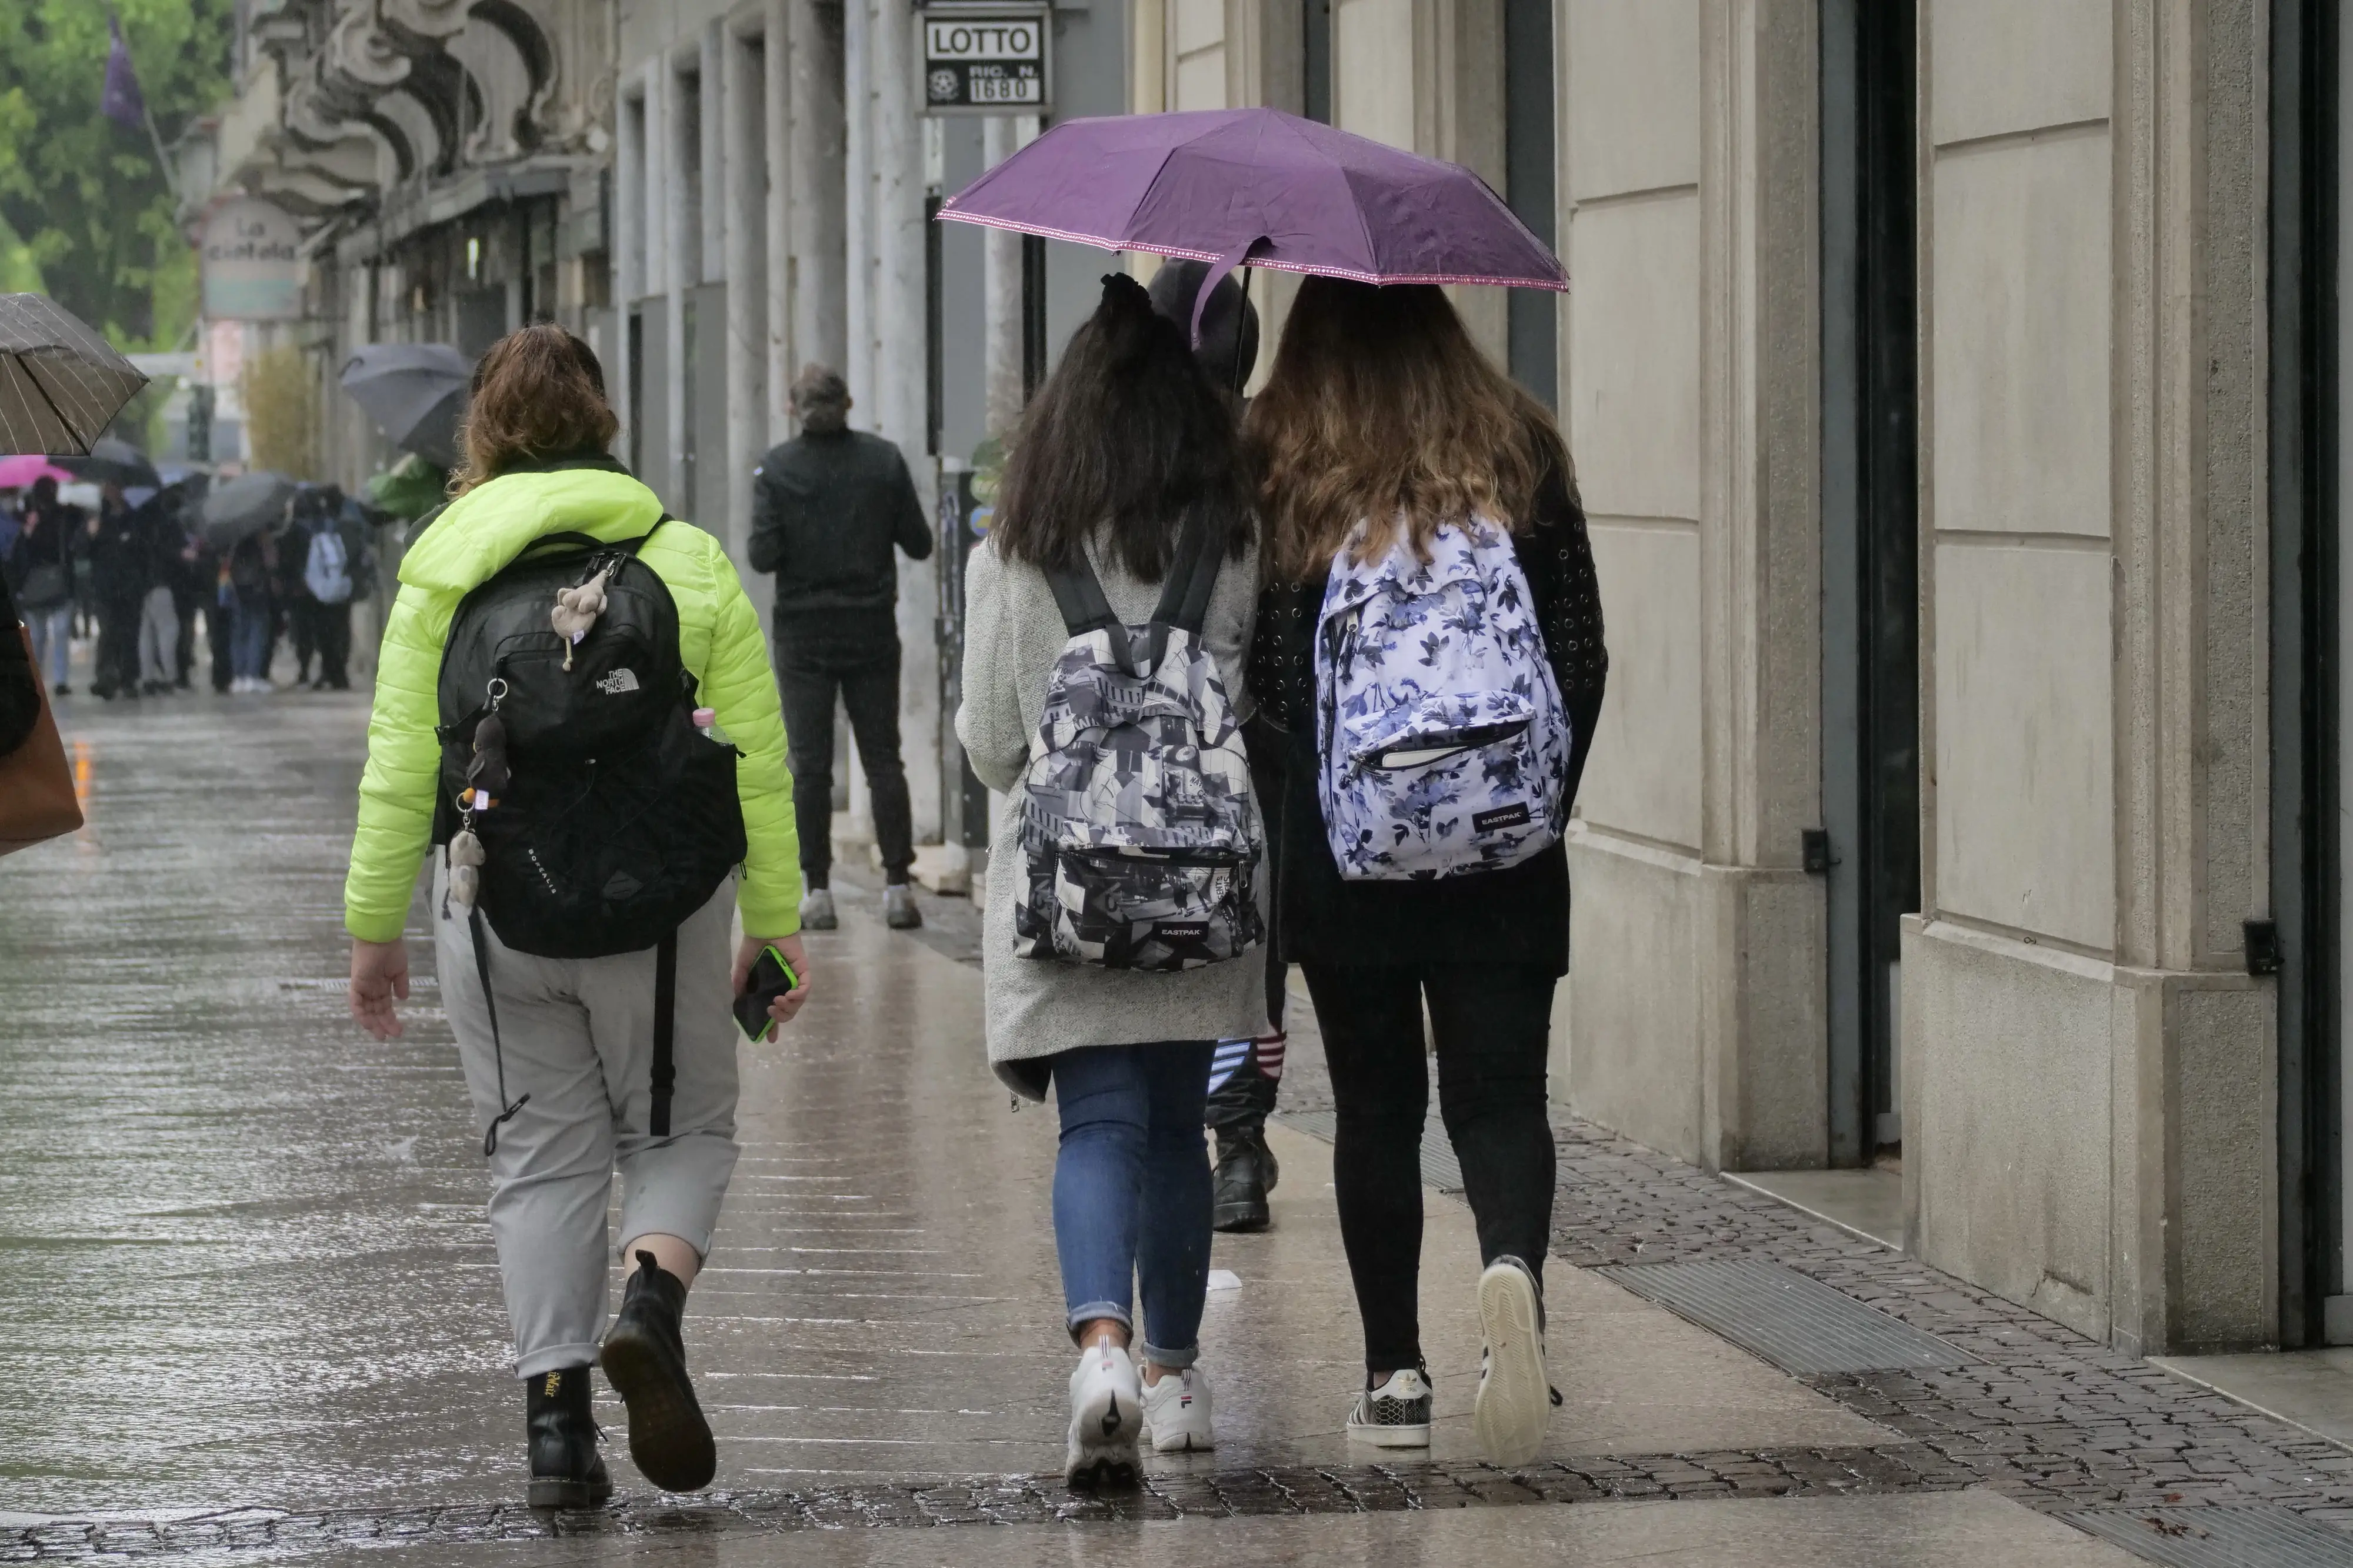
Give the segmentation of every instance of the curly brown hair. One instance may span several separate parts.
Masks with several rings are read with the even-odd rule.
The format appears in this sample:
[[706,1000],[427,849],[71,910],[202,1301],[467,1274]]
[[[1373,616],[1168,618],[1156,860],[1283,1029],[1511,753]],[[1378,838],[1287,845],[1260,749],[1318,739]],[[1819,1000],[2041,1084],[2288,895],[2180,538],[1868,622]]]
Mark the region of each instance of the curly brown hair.
[[1305,583],[1326,570],[1360,520],[1368,525],[1362,552],[1370,559],[1388,550],[1401,522],[1416,552],[1425,559],[1437,528],[1481,515],[1521,531],[1531,524],[1534,495],[1551,469],[1574,489],[1570,459],[1549,411],[1500,371],[1472,342],[1443,290],[1433,285],[1377,286],[1314,275],[1303,281],[1289,315],[1268,384],[1250,406],[1244,429],[1247,450],[1259,478],[1268,580]]
[[462,495],[518,464],[606,451],[617,433],[618,421],[607,400],[602,367],[587,344],[558,325],[543,323],[520,329],[495,342],[474,368],[461,441],[465,462],[450,482],[451,496]]

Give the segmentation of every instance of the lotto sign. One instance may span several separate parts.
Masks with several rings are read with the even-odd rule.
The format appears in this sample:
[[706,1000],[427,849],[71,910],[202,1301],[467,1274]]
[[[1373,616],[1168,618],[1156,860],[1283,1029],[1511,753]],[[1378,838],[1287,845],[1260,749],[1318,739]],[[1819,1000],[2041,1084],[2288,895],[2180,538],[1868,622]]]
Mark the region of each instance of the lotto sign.
[[935,5],[919,14],[923,31],[923,92],[926,112],[936,114],[993,114],[1042,112],[1050,106],[1049,63],[1050,16],[1047,8]]

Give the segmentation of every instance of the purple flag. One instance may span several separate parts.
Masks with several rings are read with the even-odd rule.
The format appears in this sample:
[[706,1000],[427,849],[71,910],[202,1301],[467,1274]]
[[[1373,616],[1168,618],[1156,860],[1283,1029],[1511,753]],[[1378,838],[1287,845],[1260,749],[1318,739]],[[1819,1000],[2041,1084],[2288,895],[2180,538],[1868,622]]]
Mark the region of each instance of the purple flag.
[[106,65],[101,112],[117,123],[132,130],[142,129],[146,121],[143,96],[117,19],[110,16],[111,47]]

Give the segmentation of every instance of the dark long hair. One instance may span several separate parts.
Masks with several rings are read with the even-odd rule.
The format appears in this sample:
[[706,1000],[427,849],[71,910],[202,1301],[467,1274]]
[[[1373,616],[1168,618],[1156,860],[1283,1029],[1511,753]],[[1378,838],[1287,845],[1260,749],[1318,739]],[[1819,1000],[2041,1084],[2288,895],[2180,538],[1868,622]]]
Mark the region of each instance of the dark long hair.
[[1301,283],[1268,382],[1244,420],[1266,528],[1269,575],[1283,581],[1307,581],[1322,574],[1360,521],[1366,558],[1381,555],[1402,530],[1423,558],[1437,528],[1480,514],[1515,531],[1528,525],[1535,489],[1554,471],[1574,490],[1574,470],[1552,415],[1478,350],[1441,289],[1431,285],[1374,286],[1316,275]]
[[1195,363],[1184,331],[1154,313],[1145,288],[1124,274],[1107,275],[1098,310],[1073,335],[1061,359],[1024,414],[1001,481],[992,534],[1003,557],[1054,572],[1081,564],[1088,538],[1108,524],[1110,554],[1125,572],[1144,583],[1157,582],[1167,570],[1187,514],[1203,513],[1229,556],[1246,552],[1252,533],[1249,488],[1240,466],[1238,436],[1229,406]]

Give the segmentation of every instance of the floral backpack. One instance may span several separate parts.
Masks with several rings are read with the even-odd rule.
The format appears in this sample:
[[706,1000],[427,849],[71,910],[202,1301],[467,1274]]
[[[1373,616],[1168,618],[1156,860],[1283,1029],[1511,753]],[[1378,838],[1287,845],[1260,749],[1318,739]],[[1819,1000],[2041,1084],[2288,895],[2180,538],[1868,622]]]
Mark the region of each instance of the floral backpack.
[[1350,880],[1426,879],[1499,868],[1530,858],[1561,837],[1571,735],[1527,583],[1506,531],[1483,518],[1439,529],[1423,563],[1404,536],[1378,560],[1355,559],[1362,524],[1335,560],[1320,612],[1314,647],[1322,816],[1339,871]]
[[1264,841],[1240,731],[1213,658],[1200,644],[1201,629],[1219,563],[1207,527],[1196,520],[1186,525],[1152,621],[1137,627],[1120,623],[1090,565],[1048,574],[1070,638],[1053,670],[1021,795],[1017,840],[1022,863],[1015,896],[1015,950],[1018,956],[1118,969],[1176,972],[1237,957],[1261,942],[1263,930],[1253,885]]

